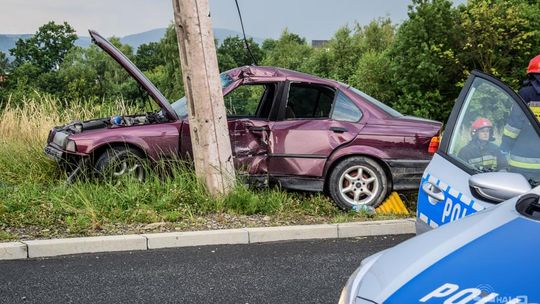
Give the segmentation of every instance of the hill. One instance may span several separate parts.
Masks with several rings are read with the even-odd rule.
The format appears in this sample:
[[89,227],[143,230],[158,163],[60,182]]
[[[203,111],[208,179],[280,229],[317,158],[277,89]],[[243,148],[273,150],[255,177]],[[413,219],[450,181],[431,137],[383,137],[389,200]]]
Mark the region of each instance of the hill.
[[[160,28],[126,36],[120,38],[121,42],[129,45],[136,49],[142,44],[159,41],[165,35],[166,28]],[[33,36],[30,34],[0,34],[0,51],[9,54],[9,49],[14,48],[17,40],[20,39],[27,39]],[[218,28],[214,28],[214,34],[219,43],[223,41],[226,37],[237,36],[242,37],[242,33],[228,29]],[[80,36],[75,43],[75,45],[83,47],[88,47],[91,42],[89,37],[85,36]],[[263,39],[254,37],[254,40],[258,43],[262,43]]]

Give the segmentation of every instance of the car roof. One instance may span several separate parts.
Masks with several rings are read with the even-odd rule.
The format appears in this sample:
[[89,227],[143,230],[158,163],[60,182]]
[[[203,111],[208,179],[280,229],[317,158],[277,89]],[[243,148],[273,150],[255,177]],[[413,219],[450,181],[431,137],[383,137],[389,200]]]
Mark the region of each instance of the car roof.
[[283,68],[268,66],[244,66],[232,69],[226,72],[232,79],[255,78],[266,78],[269,80],[275,80],[277,81],[286,79],[287,80],[315,83],[330,85],[330,86],[337,87],[342,86],[337,81],[328,79],[321,78],[316,76],[304,73]]

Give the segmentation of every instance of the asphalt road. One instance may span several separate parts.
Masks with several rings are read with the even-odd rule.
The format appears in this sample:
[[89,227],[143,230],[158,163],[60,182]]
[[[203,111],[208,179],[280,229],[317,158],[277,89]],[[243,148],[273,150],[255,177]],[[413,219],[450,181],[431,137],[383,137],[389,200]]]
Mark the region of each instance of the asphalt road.
[[0,261],[0,303],[242,303],[337,303],[341,289],[349,276],[364,258],[376,252],[394,245],[410,237],[406,235],[352,239],[289,242],[241,245],[227,245],[117,253],[96,254],[16,261]]

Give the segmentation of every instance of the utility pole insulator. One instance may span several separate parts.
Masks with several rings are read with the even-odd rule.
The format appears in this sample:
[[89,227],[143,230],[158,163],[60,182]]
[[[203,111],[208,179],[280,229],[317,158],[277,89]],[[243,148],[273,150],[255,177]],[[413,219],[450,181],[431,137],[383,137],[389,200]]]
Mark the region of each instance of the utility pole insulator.
[[215,196],[226,194],[233,188],[235,181],[235,174],[225,107],[223,97],[209,7],[208,0],[173,0],[175,27],[177,35],[185,91],[187,100],[191,139],[196,173],[199,179],[204,181],[211,194]]

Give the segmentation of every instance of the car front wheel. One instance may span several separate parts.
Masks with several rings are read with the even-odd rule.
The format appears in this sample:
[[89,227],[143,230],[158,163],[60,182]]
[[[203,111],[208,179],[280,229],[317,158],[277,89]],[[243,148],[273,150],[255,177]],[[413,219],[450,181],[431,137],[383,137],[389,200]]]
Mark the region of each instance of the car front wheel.
[[114,180],[119,180],[125,178],[129,178],[143,182],[146,177],[146,170],[147,168],[144,156],[138,151],[129,147],[116,147],[107,149],[98,159],[95,164],[95,168],[98,174],[105,179]]
[[370,158],[357,156],[348,158],[340,162],[332,171],[328,181],[328,188],[330,196],[341,209],[348,210],[358,206],[365,205],[375,208],[383,201],[388,191],[388,183],[386,175],[383,169],[377,162]]

